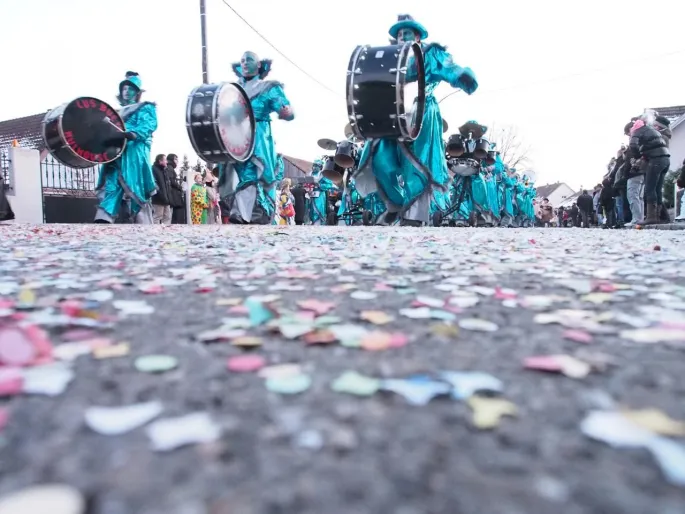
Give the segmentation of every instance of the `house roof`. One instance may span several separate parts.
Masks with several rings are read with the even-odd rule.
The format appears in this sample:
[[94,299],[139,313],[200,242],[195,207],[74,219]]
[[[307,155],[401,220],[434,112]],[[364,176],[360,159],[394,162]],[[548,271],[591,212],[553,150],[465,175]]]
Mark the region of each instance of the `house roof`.
[[671,123],[685,115],[685,104],[680,106],[664,107],[655,108],[651,108],[659,114],[667,118]]
[[0,149],[10,148],[13,141],[17,140],[20,146],[28,148],[32,148],[40,150],[44,148],[41,125],[46,113],[42,113],[15,119],[0,122]]
[[540,198],[544,198],[550,196],[557,189],[564,184],[560,182],[539,186],[537,186],[536,190],[537,192],[536,197]]
[[313,162],[283,155],[284,166],[285,168],[284,173],[284,177],[295,178],[312,174],[311,173]]

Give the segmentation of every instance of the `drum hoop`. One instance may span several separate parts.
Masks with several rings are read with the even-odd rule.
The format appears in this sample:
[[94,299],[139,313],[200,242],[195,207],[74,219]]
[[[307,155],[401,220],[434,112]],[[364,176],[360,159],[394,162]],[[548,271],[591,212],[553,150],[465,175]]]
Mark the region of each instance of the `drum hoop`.
[[195,98],[197,91],[203,86],[198,86],[192,90],[188,98],[186,109],[186,126],[189,138],[194,149],[199,157],[203,158],[202,153],[201,153],[193,134],[193,132],[191,129],[192,125],[190,121],[191,117],[192,98]]
[[354,89],[354,81],[355,71],[361,53],[364,49],[370,47],[367,45],[358,45],[355,49],[352,55],[348,66],[347,87],[347,104],[348,116],[350,120],[350,125],[355,136],[361,139],[365,139],[365,138],[359,129],[357,122],[357,115],[356,108],[354,104],[354,97],[353,93]]
[[[212,104],[212,111],[214,130],[216,136],[226,155],[232,162],[246,162],[252,157],[256,141],[256,123],[253,111],[249,97],[242,86],[235,82],[223,82],[218,84],[217,92],[215,92]],[[239,160],[230,154],[221,137],[219,129],[218,102],[221,91],[228,85],[235,86],[239,93],[246,101],[248,108],[251,125],[251,142],[249,151],[246,158],[243,160]]]
[[[423,117],[425,109],[425,68],[422,48],[417,42],[406,42],[402,46],[398,55],[396,78],[396,114],[400,130],[402,134],[401,140],[408,140],[412,141],[416,139],[421,131],[423,123]],[[405,56],[407,65],[409,61],[408,53],[411,50],[416,59],[418,92],[418,104],[420,107],[419,112],[417,112],[418,128],[416,135],[410,133],[408,128],[409,124],[406,118],[406,111],[404,97],[404,90],[402,86],[406,80],[406,74],[401,74],[402,60]],[[400,77],[405,77],[401,81]]]
[[[52,152],[52,150],[47,144],[47,139],[45,131],[48,116],[57,109],[64,107],[62,112],[57,119],[57,130],[63,147],[75,157],[91,164],[91,166],[86,166],[83,169],[113,162],[122,156],[125,150],[127,143],[125,139],[121,150],[116,157],[106,161],[91,161],[77,154],[70,145],[66,143],[66,137],[63,128],[63,118],[64,112],[69,105],[82,98],[92,98],[110,107],[113,107],[106,102],[94,97],[78,97],[47,112],[41,125],[41,130],[44,142],[51,156],[67,167],[74,167],[70,164],[65,162]],[[125,122],[116,109],[112,108],[112,110],[119,118],[125,129]]]

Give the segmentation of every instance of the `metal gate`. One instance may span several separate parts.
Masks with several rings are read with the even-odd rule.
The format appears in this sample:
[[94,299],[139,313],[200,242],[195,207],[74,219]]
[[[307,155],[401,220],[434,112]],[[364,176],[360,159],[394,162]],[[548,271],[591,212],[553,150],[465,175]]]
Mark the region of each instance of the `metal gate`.
[[71,168],[62,164],[49,154],[41,164],[41,172],[44,220],[45,223],[89,223],[93,221],[97,205],[97,199],[95,190],[98,173],[98,167],[82,169]]

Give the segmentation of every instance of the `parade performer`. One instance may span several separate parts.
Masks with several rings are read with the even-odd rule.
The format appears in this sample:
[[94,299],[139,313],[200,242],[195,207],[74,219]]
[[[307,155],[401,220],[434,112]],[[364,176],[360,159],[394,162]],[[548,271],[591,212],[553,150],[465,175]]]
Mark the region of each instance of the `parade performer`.
[[[417,41],[422,44],[425,62],[426,102],[422,129],[417,139],[404,148],[394,139],[382,139],[366,143],[360,159],[359,169],[355,176],[358,190],[364,196],[376,190],[380,191],[388,209],[385,216],[385,224],[391,223],[402,212],[403,224],[417,226],[428,222],[433,187],[447,188],[449,177],[444,156],[442,137],[443,124],[438,102],[433,94],[440,82],[445,82],[456,88],[460,88],[470,95],[479,87],[473,72],[468,68],[463,68],[455,64],[444,46],[435,43],[427,44],[422,42],[429,36],[426,28],[408,15],[400,15],[397,22],[391,27],[389,32],[394,44]],[[409,78],[415,71],[411,67],[408,71]],[[402,186],[397,177],[402,176]],[[369,167],[373,175],[368,174]]]
[[100,202],[95,217],[95,223],[111,223],[124,216],[122,205],[126,201],[128,212],[137,224],[153,224],[150,200],[157,189],[150,161],[152,135],[157,128],[157,117],[155,104],[151,102],[141,102],[142,82],[138,74],[134,72],[127,72],[125,78],[119,85],[119,94],[117,98],[122,107],[120,114],[125,124],[126,132],[119,137],[128,141],[120,158],[101,167],[97,189]]
[[[486,184],[488,192],[489,208],[493,225],[499,225],[501,220],[501,184],[504,165],[498,153],[495,159],[495,163],[487,168],[488,176],[486,179]],[[494,150],[495,145],[494,142],[491,146],[491,150]]]
[[500,226],[505,227],[512,227],[514,222],[515,212],[514,199],[516,180],[515,173],[515,169],[509,169],[505,164],[502,176],[503,199],[502,206],[503,206]]
[[355,179],[349,179],[347,186],[343,190],[337,212],[338,225],[345,225],[349,226],[363,224],[364,217],[363,213],[365,200],[360,194],[356,187]]
[[[271,59],[260,60],[256,54],[248,51],[244,53],[239,63],[233,63],[232,68],[250,99],[256,122],[255,147],[253,156],[247,161],[242,163],[225,163],[220,166],[220,194],[230,208],[229,218],[232,223],[247,224],[271,224],[276,211],[276,192],[277,174],[282,173],[282,160],[280,165],[275,149],[271,126],[271,114],[276,113],[279,119],[290,121],[294,119],[294,114],[280,82],[265,79],[271,70]],[[237,184],[234,188],[233,177],[233,173],[237,174]]]
[[194,183],[191,189],[191,220],[193,225],[203,224],[207,224],[207,215],[209,204],[206,186],[203,183],[203,178],[201,173],[196,173],[194,177]]
[[328,203],[328,192],[337,190],[336,185],[329,179],[322,175],[322,171],[324,163],[322,159],[318,159],[313,163],[312,170],[312,176],[316,182],[310,194],[311,200],[309,205],[310,209],[310,219],[312,225],[327,225]]

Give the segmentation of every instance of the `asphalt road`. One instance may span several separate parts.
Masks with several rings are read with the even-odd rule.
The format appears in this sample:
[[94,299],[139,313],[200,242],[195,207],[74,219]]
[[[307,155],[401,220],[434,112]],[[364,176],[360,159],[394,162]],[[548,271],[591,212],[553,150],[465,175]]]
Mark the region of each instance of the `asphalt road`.
[[[584,435],[580,425],[593,410],[628,420],[618,412],[658,409],[676,420],[685,420],[685,232],[668,231],[619,231],[588,229],[426,229],[366,227],[183,227],[2,225],[0,233],[0,411],[0,496],[42,483],[69,484],[83,495],[87,514],[249,514],[253,513],[398,514],[682,514],[685,510],[685,483],[678,483],[678,453],[664,469],[646,448],[618,448]],[[162,411],[116,436],[97,432],[134,418],[131,412],[98,417],[91,407],[122,407],[159,401]],[[629,427],[648,439],[685,444],[682,425],[635,414]],[[476,386],[482,406],[457,393],[444,371],[480,371],[500,380],[503,386]],[[190,444],[166,452],[157,422],[193,413],[206,415],[197,427],[170,423],[166,437],[186,436]],[[569,375],[523,368],[525,358],[560,354],[576,357],[559,366]],[[487,426],[473,417],[500,408],[511,413]],[[230,359],[231,368],[267,365],[260,373],[227,370],[228,359],[247,355],[264,359]],[[353,379],[330,386],[345,371],[354,371],[374,380]],[[600,429],[617,438],[628,429],[605,423]],[[35,326],[45,329],[49,340],[38,343]],[[141,361],[136,358],[156,354],[176,358]],[[300,370],[271,367],[288,363]]]

